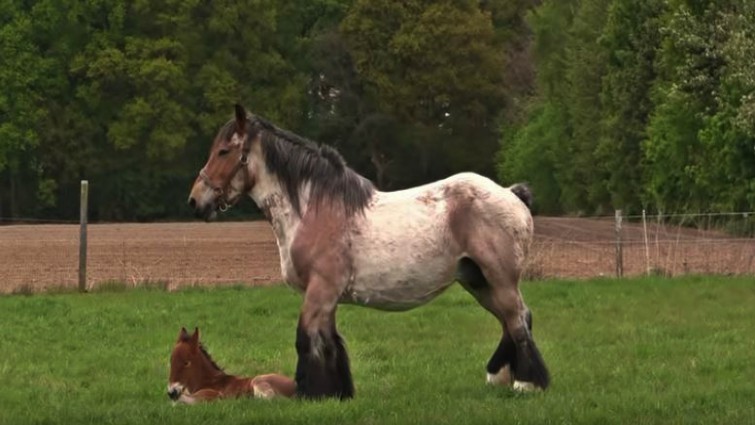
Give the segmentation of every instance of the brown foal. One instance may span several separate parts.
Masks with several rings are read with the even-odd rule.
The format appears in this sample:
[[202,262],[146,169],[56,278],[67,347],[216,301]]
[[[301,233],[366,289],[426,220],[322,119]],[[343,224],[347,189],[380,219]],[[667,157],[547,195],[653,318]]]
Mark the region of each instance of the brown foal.
[[169,397],[176,402],[191,404],[223,398],[250,397],[268,399],[276,397],[293,397],[296,392],[296,383],[288,377],[278,374],[266,374],[253,377],[239,377],[225,373],[212,359],[199,341],[199,331],[196,327],[193,334],[189,335],[185,328],[181,328],[178,339],[171,355],[171,365],[168,390]]

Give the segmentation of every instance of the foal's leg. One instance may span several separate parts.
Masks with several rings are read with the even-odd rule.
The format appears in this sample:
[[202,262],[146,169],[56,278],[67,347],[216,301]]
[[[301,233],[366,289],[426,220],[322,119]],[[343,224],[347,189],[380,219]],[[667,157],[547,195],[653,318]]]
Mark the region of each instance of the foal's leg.
[[348,356],[342,339],[336,330],[335,317],[338,295],[325,285],[309,283],[297,328],[296,346],[298,357],[296,373],[296,384],[297,394],[306,398],[335,397],[343,399],[353,397],[354,391]]
[[216,399],[222,397],[222,393],[219,391],[211,389],[203,389],[195,392],[191,394],[182,394],[177,401],[179,403],[190,404],[197,404],[198,402],[202,402],[211,401]]

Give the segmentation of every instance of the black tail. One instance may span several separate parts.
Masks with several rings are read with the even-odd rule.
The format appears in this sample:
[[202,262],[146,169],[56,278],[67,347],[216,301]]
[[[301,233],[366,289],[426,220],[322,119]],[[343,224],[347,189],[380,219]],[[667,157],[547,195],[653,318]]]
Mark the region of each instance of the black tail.
[[532,193],[529,187],[526,183],[517,183],[509,188],[530,210],[532,206],[533,197]]

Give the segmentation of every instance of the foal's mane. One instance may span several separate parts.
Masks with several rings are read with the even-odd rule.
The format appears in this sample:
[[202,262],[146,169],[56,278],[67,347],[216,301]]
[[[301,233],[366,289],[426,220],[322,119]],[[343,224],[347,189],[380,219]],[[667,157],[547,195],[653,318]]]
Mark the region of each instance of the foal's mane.
[[[341,202],[348,215],[360,212],[368,205],[375,191],[373,183],[357,173],[348,166],[339,152],[331,146],[320,144],[278,127],[261,117],[251,114],[248,119],[254,128],[260,130],[264,159],[268,170],[278,178],[296,213],[301,215],[300,192],[306,184],[310,185],[309,202],[317,205],[324,201]],[[233,129],[233,121],[229,124]]]

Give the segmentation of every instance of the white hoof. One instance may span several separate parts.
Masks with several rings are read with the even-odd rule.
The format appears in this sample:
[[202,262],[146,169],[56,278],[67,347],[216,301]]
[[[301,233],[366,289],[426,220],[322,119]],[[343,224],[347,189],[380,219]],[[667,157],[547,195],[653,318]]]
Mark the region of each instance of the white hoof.
[[521,392],[532,392],[536,390],[537,389],[534,384],[535,383],[530,382],[518,381],[514,381],[513,385],[513,389],[516,391]]
[[510,386],[512,382],[509,365],[506,365],[499,370],[496,374],[487,373],[486,382],[491,385]]

